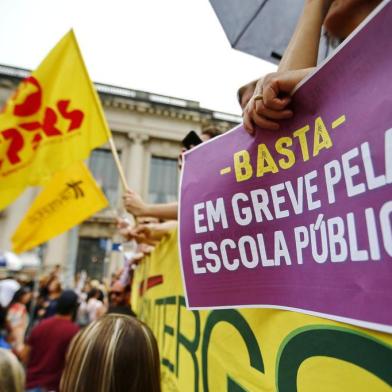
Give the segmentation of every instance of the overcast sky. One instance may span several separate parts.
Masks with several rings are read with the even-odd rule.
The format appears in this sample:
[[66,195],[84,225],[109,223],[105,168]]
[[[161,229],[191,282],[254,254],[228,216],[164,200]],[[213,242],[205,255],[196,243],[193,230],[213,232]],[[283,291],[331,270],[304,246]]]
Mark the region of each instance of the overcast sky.
[[208,0],[65,0],[0,0],[0,64],[35,69],[47,53],[70,28],[74,29],[90,74],[93,81],[199,101],[202,107],[237,114],[241,113],[235,95],[238,87],[264,73],[274,71],[274,65],[232,49]]

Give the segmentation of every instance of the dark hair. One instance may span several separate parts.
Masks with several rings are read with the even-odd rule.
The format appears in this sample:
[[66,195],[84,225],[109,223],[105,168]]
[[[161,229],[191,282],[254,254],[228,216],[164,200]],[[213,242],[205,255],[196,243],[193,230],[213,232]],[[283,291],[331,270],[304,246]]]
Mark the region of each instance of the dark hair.
[[94,287],[88,292],[86,301],[87,301],[92,298],[95,297],[96,297],[97,294],[99,290],[96,288]]
[[30,287],[22,286],[15,292],[13,297],[9,305],[9,308],[12,304],[20,302],[21,298],[26,294],[30,293],[31,291]]
[[242,101],[242,97],[246,90],[247,90],[250,88],[255,89],[257,82],[257,80],[254,80],[240,87],[237,92],[237,98],[238,102],[240,105],[241,107]]
[[110,314],[102,317],[78,333],[71,343],[67,356],[64,370],[61,381],[60,390],[64,392],[160,392],[160,365],[159,354],[156,340],[151,331],[145,324],[134,318],[128,316]]
[[54,275],[54,276],[51,277],[46,284],[47,290],[48,290],[48,294],[50,294],[49,287],[53,282],[56,282],[57,284],[57,291],[60,292],[62,291],[62,286],[60,281],[58,277]]
[[103,302],[104,298],[104,293],[99,289],[95,287],[93,287],[88,293],[86,301],[88,302],[88,300],[92,298],[96,298],[100,301]]
[[211,126],[204,128],[201,132],[202,135],[207,135],[211,139],[222,134],[222,132],[218,127],[214,126]]
[[6,320],[7,312],[7,308],[3,307],[0,303],[0,335],[2,331],[6,326]]
[[98,290],[99,294],[97,298],[99,301],[103,302],[105,297],[103,291],[99,289]]
[[76,293],[72,290],[64,290],[60,296],[57,301],[57,313],[61,315],[72,315],[76,310],[78,306],[78,297]]

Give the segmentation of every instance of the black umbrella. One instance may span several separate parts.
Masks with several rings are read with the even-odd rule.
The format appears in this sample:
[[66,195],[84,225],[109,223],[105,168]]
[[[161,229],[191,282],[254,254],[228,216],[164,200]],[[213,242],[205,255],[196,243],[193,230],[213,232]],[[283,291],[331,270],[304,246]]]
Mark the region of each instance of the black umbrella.
[[[303,6],[303,0],[209,0],[233,48],[271,62],[278,63],[282,56],[292,35]],[[327,44],[324,39],[320,46],[321,58],[325,57],[327,50]]]

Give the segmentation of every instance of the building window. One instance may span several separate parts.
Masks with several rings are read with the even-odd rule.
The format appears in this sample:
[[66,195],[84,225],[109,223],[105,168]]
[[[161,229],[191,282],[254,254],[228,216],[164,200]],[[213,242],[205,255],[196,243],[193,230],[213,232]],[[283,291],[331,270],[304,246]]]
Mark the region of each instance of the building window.
[[109,202],[110,206],[115,207],[117,206],[118,198],[118,189],[119,175],[115,163],[114,159],[110,150],[102,149],[97,149],[93,151],[89,161],[89,166],[97,182],[101,187],[103,191]]
[[104,275],[104,265],[106,253],[107,239],[100,238],[80,237],[78,244],[78,249],[76,267],[76,272],[86,271],[89,278],[101,280]]
[[152,203],[163,203],[176,201],[178,198],[178,165],[176,159],[172,159],[153,156],[151,159],[151,164],[149,186],[149,201]]

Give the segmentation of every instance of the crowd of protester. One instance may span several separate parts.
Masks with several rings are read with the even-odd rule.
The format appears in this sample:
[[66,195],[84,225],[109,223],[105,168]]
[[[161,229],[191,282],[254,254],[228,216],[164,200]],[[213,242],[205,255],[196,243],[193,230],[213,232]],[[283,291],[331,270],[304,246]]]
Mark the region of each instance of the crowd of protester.
[[[50,273],[40,278],[37,292],[33,292],[34,282],[16,277],[7,277],[0,282],[0,390],[20,392],[25,388],[31,392],[54,391],[74,392],[137,391],[160,391],[159,355],[156,341],[148,327],[138,320],[130,305],[132,273],[145,255],[150,253],[163,238],[176,228],[178,203],[150,204],[133,190],[127,190],[123,197],[124,207],[135,220],[118,219],[118,231],[126,241],[137,241],[137,250],[124,268],[115,275],[109,284],[88,278],[85,273],[78,274],[73,288],[64,289],[60,267],[56,266]],[[238,91],[238,100],[243,111],[244,129],[252,135],[262,128],[279,130],[279,120],[291,118],[294,114],[290,107],[290,96],[295,86],[316,67],[319,40],[322,29],[339,41],[344,40],[367,15],[379,4],[381,0],[305,0],[304,7],[295,31],[276,73],[265,75],[242,86]],[[200,142],[204,142],[220,134],[221,130],[212,127],[203,130],[200,136]],[[181,153],[178,166],[182,165]]]
[[[141,374],[133,389],[125,390],[145,391],[158,391],[159,379],[159,358],[156,343],[150,329],[138,320],[130,305],[131,282],[133,270],[129,262],[125,267],[113,274],[109,284],[88,277],[85,272],[77,274],[73,287],[64,289],[63,279],[60,266],[55,266],[51,272],[42,276],[35,282],[23,275],[5,276],[0,281],[0,391],[15,392],[25,391],[38,392],[59,391],[61,379],[65,366],[66,370],[61,391],[109,391],[108,383],[114,382],[118,385],[134,385],[126,381],[126,374],[120,373],[116,382],[116,373],[112,368],[111,373],[100,372],[104,379],[93,378],[100,382],[86,385],[75,374],[76,370],[84,376],[95,374],[98,368],[97,353],[110,348],[112,357],[105,357],[102,366],[106,368],[109,362],[116,365],[114,358],[121,358],[119,366],[123,366],[121,361],[131,359],[142,367],[133,369]],[[124,340],[128,343],[143,337],[151,342],[134,343],[134,351],[120,350],[119,344]],[[155,365],[154,377],[144,369],[142,360]],[[144,356],[147,343],[155,349],[153,359]],[[140,251],[130,262],[138,261],[146,254]],[[110,335],[116,344],[114,346],[104,339],[105,334]],[[151,384],[151,389],[144,389],[138,384],[147,382]],[[66,359],[70,344],[74,342],[68,363]],[[149,252],[152,250],[140,245],[139,250]],[[83,366],[73,367],[79,361],[83,362]],[[87,351],[85,350],[86,338],[89,342]],[[94,335],[97,340],[92,344]]]

